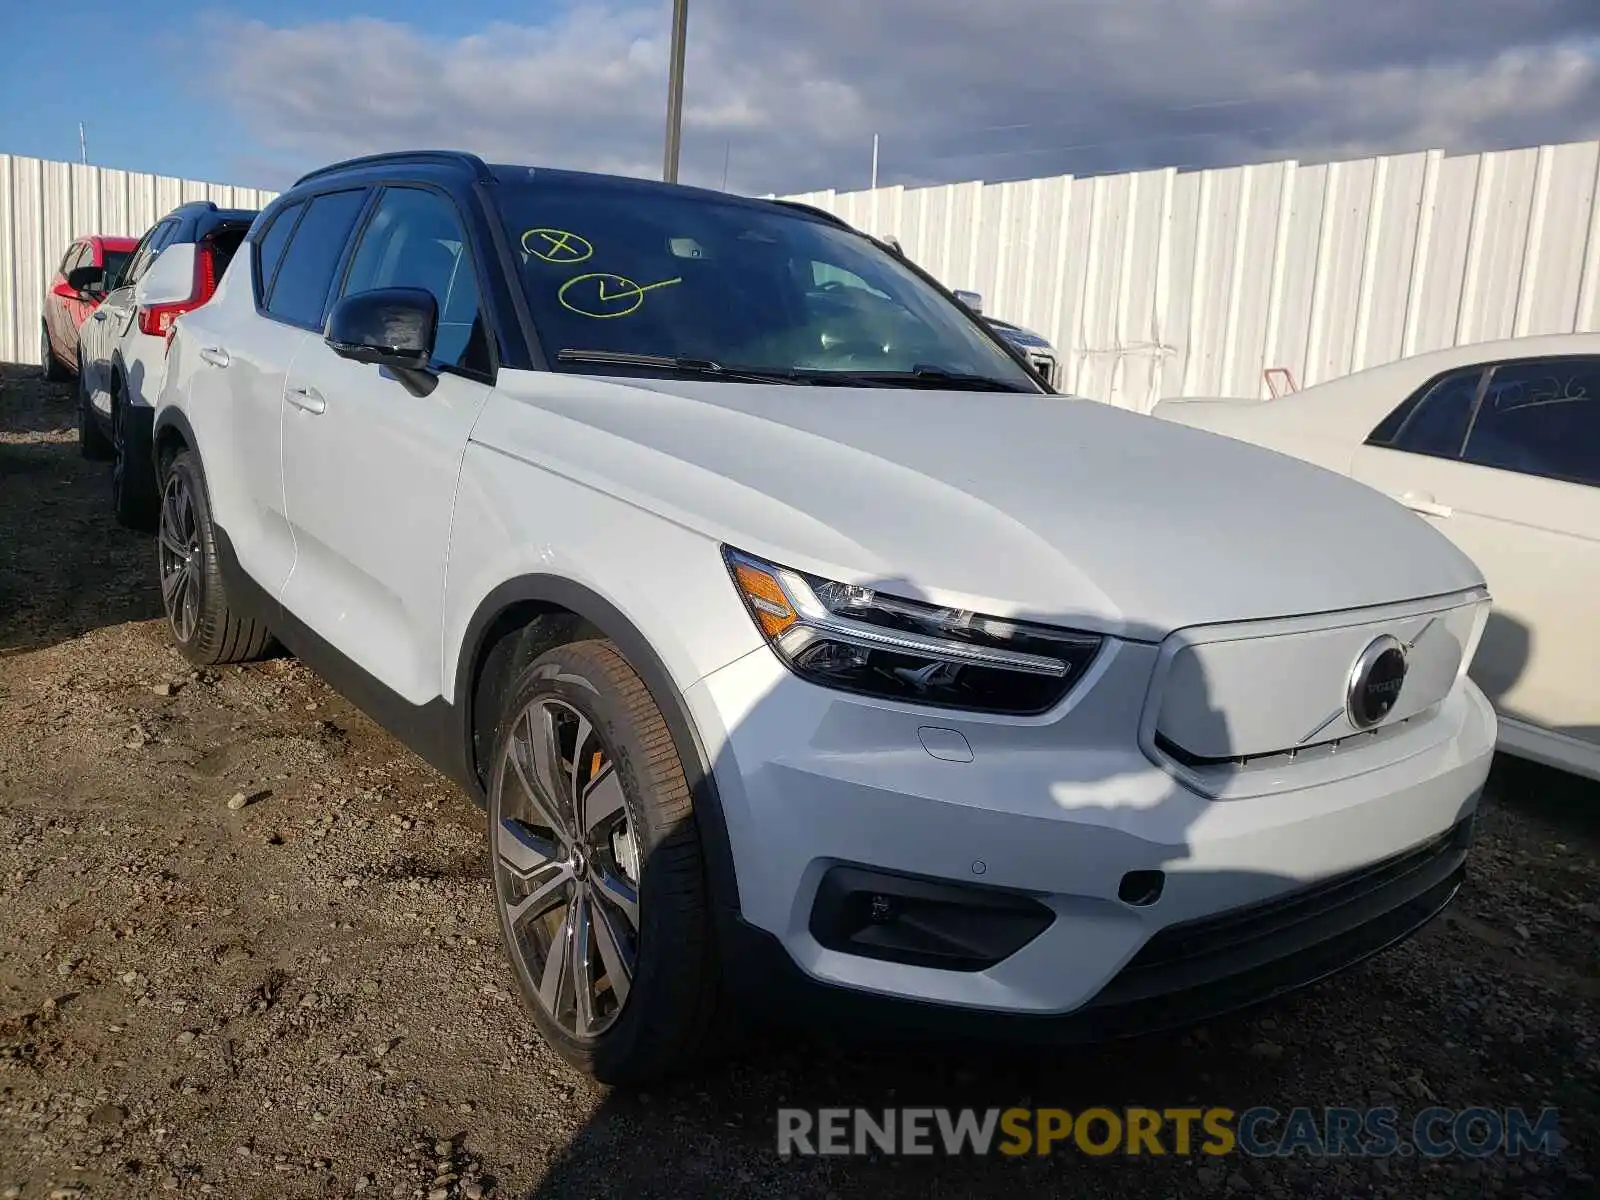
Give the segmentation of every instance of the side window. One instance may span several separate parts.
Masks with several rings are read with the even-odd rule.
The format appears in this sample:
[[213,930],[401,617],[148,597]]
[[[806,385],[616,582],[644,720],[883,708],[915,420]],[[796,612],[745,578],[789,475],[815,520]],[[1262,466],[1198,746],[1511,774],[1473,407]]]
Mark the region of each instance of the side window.
[[1600,356],[1514,363],[1496,368],[1467,436],[1464,458],[1473,464],[1536,476],[1600,486]]
[[368,195],[363,188],[323,194],[312,199],[290,238],[273,278],[266,305],[267,311],[277,319],[308,328],[317,328],[321,324],[330,288],[351,232]]
[[1425,389],[1420,396],[1409,399],[1392,413],[1370,436],[1367,442],[1405,452],[1435,457],[1458,458],[1465,440],[1474,404],[1483,379],[1484,367],[1472,367],[1446,376]]
[[170,239],[178,223],[169,220],[158,223],[143,238],[128,263],[125,271],[116,284],[120,287],[135,285],[147,268],[152,258]]
[[491,368],[486,326],[483,320],[473,258],[457,210],[448,197],[419,188],[386,188],[352,259],[343,294],[348,295],[379,288],[410,287],[429,291],[438,303],[439,319],[434,355],[435,363],[486,375]]
[[300,201],[283,207],[274,216],[271,223],[255,242],[255,275],[258,301],[264,298],[270,290],[273,277],[295,224],[304,206]]
[[58,273],[64,276],[80,264],[84,251],[89,248],[86,243],[74,242],[68,248],[58,268]]

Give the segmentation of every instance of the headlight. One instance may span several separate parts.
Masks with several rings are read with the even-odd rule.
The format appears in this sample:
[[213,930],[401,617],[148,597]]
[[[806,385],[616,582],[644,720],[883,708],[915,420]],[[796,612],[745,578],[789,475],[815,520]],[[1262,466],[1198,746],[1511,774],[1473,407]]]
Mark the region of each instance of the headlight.
[[783,662],[799,676],[828,687],[892,700],[980,712],[1035,715],[1059,702],[1088,669],[1103,641],[1098,636],[1031,623],[997,618],[884,595],[869,588],[833,582],[769,563],[725,546],[724,554],[735,584],[758,628]]

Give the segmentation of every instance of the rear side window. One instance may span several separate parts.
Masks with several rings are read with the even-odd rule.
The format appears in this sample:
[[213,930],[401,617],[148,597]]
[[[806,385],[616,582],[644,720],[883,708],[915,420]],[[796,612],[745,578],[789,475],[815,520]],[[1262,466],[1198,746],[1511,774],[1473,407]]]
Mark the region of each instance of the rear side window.
[[165,220],[147,232],[128,264],[126,272],[117,280],[117,286],[130,286],[136,283],[147,268],[152,258],[171,238],[177,227],[177,222],[173,220]]
[[312,199],[294,231],[274,273],[266,306],[268,312],[278,319],[310,329],[320,326],[333,277],[367,195],[364,189],[328,193]]
[[297,202],[283,207],[274,217],[264,233],[256,242],[256,276],[259,296],[264,297],[269,293],[274,274],[303,205]]
[[1402,419],[1388,443],[1391,449],[1432,457],[1457,458],[1466,439],[1473,409],[1483,377],[1483,367],[1473,367],[1447,376],[1433,384]]
[[1472,464],[1529,475],[1600,486],[1600,357],[1517,362],[1497,367],[1474,417],[1463,457]]

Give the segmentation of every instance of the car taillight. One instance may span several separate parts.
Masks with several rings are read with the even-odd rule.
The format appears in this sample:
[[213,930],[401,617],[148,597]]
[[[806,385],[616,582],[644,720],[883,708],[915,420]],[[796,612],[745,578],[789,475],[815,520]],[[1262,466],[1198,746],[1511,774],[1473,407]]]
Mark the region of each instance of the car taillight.
[[204,243],[197,247],[194,287],[187,301],[138,308],[138,327],[142,333],[170,340],[176,319],[183,314],[201,306],[209,300],[215,291],[217,283],[213,248]]

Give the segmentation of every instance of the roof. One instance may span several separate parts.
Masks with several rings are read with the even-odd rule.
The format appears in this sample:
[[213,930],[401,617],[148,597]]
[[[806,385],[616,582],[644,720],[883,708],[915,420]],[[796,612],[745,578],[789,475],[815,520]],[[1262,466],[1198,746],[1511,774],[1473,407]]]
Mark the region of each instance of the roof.
[[378,173],[393,167],[409,167],[428,174],[452,174],[481,183],[520,184],[537,180],[558,185],[598,187],[634,193],[642,197],[653,196],[697,197],[706,201],[770,209],[775,204],[831,223],[850,227],[834,214],[802,204],[749,197],[738,194],[651,179],[521,164],[487,163],[470,152],[454,150],[408,150],[363,156],[329,164],[301,176],[293,186],[347,174]]
[[1600,355],[1600,331],[1527,336],[1472,343],[1430,351],[1376,365],[1303,388],[1302,392],[1348,386],[1358,388],[1370,383],[1398,376],[1426,379],[1442,371],[1502,360],[1577,355]]

